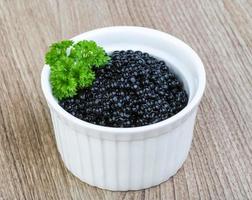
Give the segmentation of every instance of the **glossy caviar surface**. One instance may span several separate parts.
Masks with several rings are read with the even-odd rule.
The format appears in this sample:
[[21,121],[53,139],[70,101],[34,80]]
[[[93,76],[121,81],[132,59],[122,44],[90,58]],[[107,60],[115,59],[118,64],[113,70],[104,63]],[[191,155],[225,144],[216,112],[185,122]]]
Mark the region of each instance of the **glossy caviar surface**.
[[146,53],[139,51],[126,50],[128,51],[115,51],[110,55],[111,59],[109,63],[103,67],[95,70],[96,75],[96,79],[90,88],[79,90],[77,95],[71,98],[61,100],[59,103],[66,111],[78,118],[91,123],[104,126],[115,127],[137,127],[152,124],[166,119],[174,115],[183,109],[188,104],[188,95],[184,89],[183,84],[174,73],[171,72],[165,62],[157,59]]

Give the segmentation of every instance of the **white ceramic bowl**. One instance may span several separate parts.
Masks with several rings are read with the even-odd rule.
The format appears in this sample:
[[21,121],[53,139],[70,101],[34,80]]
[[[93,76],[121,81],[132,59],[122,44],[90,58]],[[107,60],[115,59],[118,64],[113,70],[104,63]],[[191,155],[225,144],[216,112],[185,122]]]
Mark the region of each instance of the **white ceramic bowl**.
[[119,26],[98,29],[81,34],[73,38],[74,41],[85,40],[94,40],[108,52],[116,50],[140,50],[148,53],[167,62],[184,83],[189,96],[189,103],[184,109],[174,116],[168,119],[155,124],[140,127],[130,128],[116,128],[99,126],[81,120],[68,113],[58,105],[57,101],[52,94],[49,80],[50,70],[49,66],[45,65],[42,72],[41,80],[42,88],[50,110],[58,149],[63,160],[67,168],[76,176],[81,180],[91,185],[106,189],[117,191],[136,190],[151,187],[167,180],[177,172],[187,157],[191,144],[197,108],[203,94],[205,86],[205,73],[203,65],[199,57],[187,44],[172,36],[162,32],[148,28],[138,27]]

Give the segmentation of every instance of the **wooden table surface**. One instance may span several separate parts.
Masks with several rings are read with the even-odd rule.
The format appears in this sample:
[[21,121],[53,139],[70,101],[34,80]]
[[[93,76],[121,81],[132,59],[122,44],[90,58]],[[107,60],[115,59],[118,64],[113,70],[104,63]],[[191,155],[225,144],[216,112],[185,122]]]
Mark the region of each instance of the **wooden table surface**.
[[[196,1],[188,0],[138,0],[74,0],[56,1],[22,0],[0,0],[0,199],[9,200],[18,199],[58,199],[62,200],[81,199],[89,200],[100,199],[114,200],[145,199],[229,199],[252,199],[252,0],[200,0]],[[183,166],[175,176],[163,184],[146,190],[130,192],[112,192],[92,187],[80,181],[66,170],[57,150],[48,108],[42,93],[40,85],[40,74],[44,61],[44,54],[51,43],[60,40],[70,38],[80,33],[96,28],[113,25],[131,25],[146,26],[167,32],[182,39],[198,52],[205,65],[207,76],[207,85],[205,94],[199,109],[192,146],[188,157]]]

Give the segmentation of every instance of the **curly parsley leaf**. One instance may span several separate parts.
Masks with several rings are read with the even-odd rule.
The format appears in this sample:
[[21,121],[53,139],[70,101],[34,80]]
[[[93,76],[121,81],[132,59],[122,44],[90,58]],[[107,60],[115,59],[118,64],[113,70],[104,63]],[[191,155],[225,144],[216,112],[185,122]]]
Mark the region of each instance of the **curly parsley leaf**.
[[64,98],[70,97],[75,95],[77,91],[77,87],[78,83],[77,79],[72,74],[70,66],[74,65],[73,64],[73,60],[66,57],[59,59],[61,60],[60,62],[56,62],[54,66],[52,68],[51,66],[50,81],[52,88],[53,95],[56,97],[60,100]]
[[74,58],[76,61],[85,62],[87,65],[92,66],[98,67],[102,66],[108,62],[109,60],[109,56],[106,55],[106,53],[103,48],[98,46],[94,41],[81,41],[72,46],[70,57]]
[[91,86],[93,82],[95,79],[95,74],[92,69],[91,69],[81,62],[78,62],[72,67],[71,72],[73,77],[77,80],[78,80],[78,88],[82,88]]
[[92,68],[95,67],[100,67],[104,65],[109,61],[110,57],[106,53],[103,48],[99,46],[93,41],[86,41],[86,40],[78,42],[75,44],[70,40],[65,40],[60,42],[52,44],[49,49],[45,56],[46,64],[50,65],[51,70],[50,77],[50,81],[52,88],[53,95],[59,100],[76,95],[78,89],[88,87],[92,85],[95,79],[95,74]]
[[45,58],[46,64],[51,65],[49,66],[53,67],[57,61],[59,61],[60,58],[67,56],[66,52],[69,47],[73,44],[73,41],[69,40],[63,40],[63,41],[56,43],[52,44],[49,49],[49,50],[46,54]]

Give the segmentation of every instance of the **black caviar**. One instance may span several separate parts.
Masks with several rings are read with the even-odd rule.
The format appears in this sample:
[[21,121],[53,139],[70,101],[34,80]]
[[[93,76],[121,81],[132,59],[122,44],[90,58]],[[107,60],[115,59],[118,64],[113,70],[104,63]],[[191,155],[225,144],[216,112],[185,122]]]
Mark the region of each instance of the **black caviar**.
[[64,109],[76,117],[85,121],[95,124],[112,127],[136,127],[156,123],[166,119],[174,115],[184,108],[188,102],[188,96],[183,87],[183,83],[179,81],[175,74],[171,72],[165,62],[140,51],[126,50],[128,51],[114,51],[111,55],[111,59],[109,63],[103,67],[95,70],[96,74],[96,79],[91,88],[80,90],[76,96],[71,98],[65,99],[59,102]]

